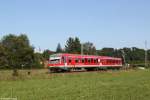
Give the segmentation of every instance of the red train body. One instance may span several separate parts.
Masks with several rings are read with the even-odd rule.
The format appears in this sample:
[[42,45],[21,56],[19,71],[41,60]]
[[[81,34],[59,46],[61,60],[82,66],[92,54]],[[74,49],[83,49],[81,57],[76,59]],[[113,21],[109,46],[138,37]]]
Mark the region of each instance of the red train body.
[[122,67],[122,60],[121,58],[117,58],[105,56],[101,56],[87,55],[70,54],[54,54],[52,55],[51,55],[49,59],[49,63],[48,65],[50,70],[53,71],[64,71],[77,70],[75,69],[79,70],[81,69],[88,70],[95,70],[107,68],[116,68],[118,69]]

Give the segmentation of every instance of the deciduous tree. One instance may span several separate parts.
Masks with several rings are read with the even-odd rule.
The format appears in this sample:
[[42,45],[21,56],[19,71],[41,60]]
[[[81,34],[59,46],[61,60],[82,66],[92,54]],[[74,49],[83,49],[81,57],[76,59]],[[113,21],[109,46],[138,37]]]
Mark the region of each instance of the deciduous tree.
[[87,42],[83,44],[83,53],[87,55],[95,55],[96,53],[96,49],[93,43],[89,42]]
[[6,52],[7,52],[8,66],[12,68],[22,68],[22,66],[29,67],[31,67],[34,62],[33,63],[34,55],[34,48],[31,46],[30,45],[28,37],[24,34],[19,35],[19,36],[11,34],[4,36],[1,41],[2,46],[4,47]]

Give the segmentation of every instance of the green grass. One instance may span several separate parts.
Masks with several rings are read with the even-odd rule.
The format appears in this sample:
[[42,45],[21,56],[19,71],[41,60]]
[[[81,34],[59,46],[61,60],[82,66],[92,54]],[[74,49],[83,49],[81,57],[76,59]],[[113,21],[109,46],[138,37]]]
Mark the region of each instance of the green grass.
[[31,74],[30,76],[26,75],[25,71],[20,71],[21,75],[16,78],[10,76],[12,72],[8,71],[0,71],[0,97],[16,97],[20,100],[150,100],[150,70],[141,70],[119,71],[100,72],[68,73],[64,73],[48,74],[47,75],[45,70],[34,70]]

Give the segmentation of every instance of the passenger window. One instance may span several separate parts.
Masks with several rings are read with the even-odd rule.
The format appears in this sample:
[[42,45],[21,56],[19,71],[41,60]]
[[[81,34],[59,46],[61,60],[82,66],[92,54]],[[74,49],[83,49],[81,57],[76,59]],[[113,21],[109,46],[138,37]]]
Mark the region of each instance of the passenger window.
[[82,61],[83,64],[85,62],[83,58]]
[[94,59],[94,63],[96,63],[96,59]]
[[90,57],[88,60],[88,63],[92,62],[91,61]]
[[79,59],[76,59],[75,62],[78,63],[79,61]]
[[69,62],[70,64],[72,61],[70,57]]

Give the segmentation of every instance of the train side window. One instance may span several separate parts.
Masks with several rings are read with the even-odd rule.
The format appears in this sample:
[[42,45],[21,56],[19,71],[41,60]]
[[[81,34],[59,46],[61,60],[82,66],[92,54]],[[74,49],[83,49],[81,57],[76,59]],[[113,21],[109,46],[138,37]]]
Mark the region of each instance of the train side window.
[[88,60],[88,63],[92,62],[91,61],[90,57]]
[[73,62],[72,61],[70,57],[69,59],[69,63]]
[[96,59],[94,59],[94,63],[96,63]]
[[82,62],[83,64],[85,61],[83,57]]
[[75,61],[77,64],[79,61],[79,59],[77,57]]

